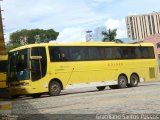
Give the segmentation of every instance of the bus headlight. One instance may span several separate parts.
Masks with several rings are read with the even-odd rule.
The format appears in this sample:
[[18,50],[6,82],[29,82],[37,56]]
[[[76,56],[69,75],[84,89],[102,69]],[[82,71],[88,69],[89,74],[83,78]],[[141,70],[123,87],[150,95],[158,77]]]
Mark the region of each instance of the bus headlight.
[[30,86],[29,83],[30,82],[22,82],[21,81],[20,86]]

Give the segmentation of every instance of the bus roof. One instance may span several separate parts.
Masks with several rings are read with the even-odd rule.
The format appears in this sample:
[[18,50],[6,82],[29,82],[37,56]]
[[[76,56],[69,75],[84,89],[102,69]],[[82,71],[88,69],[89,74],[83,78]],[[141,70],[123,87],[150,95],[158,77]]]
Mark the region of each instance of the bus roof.
[[122,43],[108,42],[77,42],[73,43],[46,43],[32,44],[27,45],[15,48],[9,51],[11,52],[27,48],[42,46],[47,46],[45,47],[50,46],[155,46],[151,43],[146,43],[132,44]]

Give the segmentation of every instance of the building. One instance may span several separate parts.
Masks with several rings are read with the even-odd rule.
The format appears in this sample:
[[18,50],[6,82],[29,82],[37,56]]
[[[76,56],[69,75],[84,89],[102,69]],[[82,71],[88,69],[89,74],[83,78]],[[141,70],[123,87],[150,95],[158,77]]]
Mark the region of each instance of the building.
[[126,43],[133,44],[137,44],[145,42],[142,40],[131,40]]
[[86,42],[89,42],[93,40],[92,32],[93,31],[89,30],[87,31],[86,32]]
[[156,35],[152,35],[145,38],[143,42],[148,43],[153,43],[157,54],[157,58],[159,58],[160,60],[160,34],[154,34]]
[[[131,38],[117,38],[122,41],[123,43],[129,43],[130,41],[133,41]],[[134,41],[135,41],[135,40]]]
[[98,27],[92,31],[91,30],[87,31],[86,32],[86,41],[89,42],[89,41],[100,42],[103,40],[104,36],[103,37],[102,32],[106,32],[107,30],[108,29],[104,26],[100,27]]
[[152,35],[145,38],[144,41],[146,43],[153,43],[156,51],[158,61],[159,69],[159,73],[160,71],[160,34],[154,34],[156,35]]
[[139,39],[143,39],[151,35],[153,35],[157,33],[160,33],[160,12],[152,12],[154,13],[147,14],[135,15],[131,15],[126,17],[126,25],[127,29],[128,37],[134,39],[132,40]]
[[101,42],[103,40],[104,36],[103,37],[102,32],[106,32],[107,30],[107,28],[105,27],[98,27],[94,30],[93,35],[93,40],[97,42]]

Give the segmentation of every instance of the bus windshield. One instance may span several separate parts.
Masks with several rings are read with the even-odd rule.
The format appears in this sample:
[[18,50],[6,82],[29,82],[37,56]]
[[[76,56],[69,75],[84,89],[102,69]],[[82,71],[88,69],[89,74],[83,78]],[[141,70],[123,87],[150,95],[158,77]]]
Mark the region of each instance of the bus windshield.
[[30,77],[29,72],[29,49],[24,49],[22,50],[21,50],[14,52],[9,53],[9,59],[8,74],[8,79],[9,81],[12,80],[10,81],[15,80],[25,80],[29,79],[29,75]]

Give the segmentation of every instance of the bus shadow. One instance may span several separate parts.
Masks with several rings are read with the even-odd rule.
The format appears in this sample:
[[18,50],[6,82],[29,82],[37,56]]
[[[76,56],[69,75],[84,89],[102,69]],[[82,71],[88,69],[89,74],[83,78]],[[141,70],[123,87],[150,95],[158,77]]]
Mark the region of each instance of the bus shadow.
[[[87,93],[100,92],[97,90],[92,90],[88,91],[84,91],[72,92],[63,92],[58,96],[50,96],[46,93],[47,94],[40,95],[42,96],[38,98],[34,98],[30,96],[21,96],[18,98],[14,99],[10,98],[6,98],[6,100],[9,99],[14,101],[25,100],[34,99],[38,99],[50,97],[58,97],[62,96],[71,95],[78,94],[76,95],[80,94]],[[105,91],[105,90],[104,89],[104,91]],[[4,99],[5,99],[5,98],[4,97]]]
[[[61,92],[60,96],[73,95],[78,94],[76,95],[87,93],[94,93],[103,92],[101,91],[100,91],[95,88],[96,89],[92,88],[90,91],[89,88],[85,90],[81,89],[75,90],[65,90]],[[20,96],[20,97],[16,99],[12,99],[13,101],[20,100],[34,99],[38,99],[42,98],[51,97],[47,94],[49,93],[43,93],[45,94],[41,95],[42,96],[38,98],[34,98],[30,96]],[[137,86],[138,88],[141,87],[156,86],[160,86],[160,84],[154,83],[146,83],[148,84],[145,83],[143,84],[141,84]],[[111,89],[108,87],[104,90],[102,91],[110,91],[121,90],[117,88],[118,89]],[[130,89],[135,88],[137,87],[128,87],[124,89]],[[59,97],[57,96],[52,96],[55,97]],[[8,98],[5,99],[8,100]]]
[[22,96],[16,99],[13,99],[13,101],[22,100],[34,99],[38,99],[50,97],[57,97],[69,95],[76,95],[88,93],[95,93],[107,91],[112,91],[110,90],[114,91],[112,90],[117,90],[119,89],[114,89],[106,88],[105,90],[101,91],[94,89],[96,90],[91,89],[93,90],[87,90],[83,91],[85,90],[82,91],[78,90],[80,91],[76,90],[78,91],[71,90],[67,91],[62,91],[60,95],[58,96],[49,96],[48,93],[43,93],[45,94],[41,95],[42,96],[38,98],[34,98],[29,96]]

